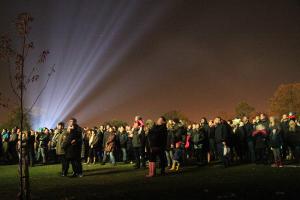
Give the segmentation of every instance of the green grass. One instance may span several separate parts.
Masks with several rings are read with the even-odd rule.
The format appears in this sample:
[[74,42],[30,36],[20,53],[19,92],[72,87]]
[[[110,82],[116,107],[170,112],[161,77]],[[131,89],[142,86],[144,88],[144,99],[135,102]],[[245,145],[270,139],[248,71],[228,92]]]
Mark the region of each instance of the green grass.
[[[169,173],[163,177],[157,177],[150,179],[145,179],[146,170],[134,170],[131,165],[121,165],[113,166],[109,165],[101,166],[99,164],[94,166],[84,166],[84,178],[79,178],[59,177],[60,165],[37,166],[30,169],[32,197],[34,199],[141,199],[148,199],[152,197],[155,199],[188,199],[186,197],[193,197],[197,196],[202,199],[252,199],[256,198],[271,199],[294,199],[294,196],[300,192],[300,168],[283,168],[279,169],[266,166],[246,165],[233,167],[225,169],[217,166],[208,167],[188,167],[178,173]],[[0,199],[15,199],[18,189],[17,166],[0,166]]]

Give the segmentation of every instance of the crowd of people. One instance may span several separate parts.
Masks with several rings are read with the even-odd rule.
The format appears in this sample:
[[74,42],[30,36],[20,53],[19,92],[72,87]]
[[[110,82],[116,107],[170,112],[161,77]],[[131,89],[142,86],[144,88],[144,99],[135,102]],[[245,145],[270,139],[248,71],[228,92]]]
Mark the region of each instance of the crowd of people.
[[78,125],[76,119],[71,118],[66,126],[64,122],[59,122],[54,130],[46,128],[21,132],[18,127],[11,130],[3,129],[0,138],[0,159],[4,164],[17,163],[20,155],[20,137],[22,133],[26,148],[26,157],[29,161],[30,165],[54,163],[60,162],[62,165],[61,176],[67,176],[70,163],[72,167],[74,177],[82,177],[82,163],[88,165],[100,163],[104,165],[109,161],[113,166],[117,163],[132,163],[136,169],[149,167],[148,177],[156,176],[156,166],[160,167],[160,174],[165,174],[166,167],[172,171],[178,171],[181,167],[194,162],[199,166],[220,163],[226,167],[237,164],[247,163],[264,164],[274,167],[282,167],[287,163],[300,163],[300,125],[295,113],[284,114],[280,120],[274,117],[268,117],[263,113],[250,120],[247,116],[227,121],[218,116],[213,120],[201,119],[199,123],[189,123],[175,118],[167,120],[161,116],[155,123],[151,120],[143,121],[142,117],[136,116],[132,126],[113,126],[109,124],[91,128],[86,127],[82,128]]

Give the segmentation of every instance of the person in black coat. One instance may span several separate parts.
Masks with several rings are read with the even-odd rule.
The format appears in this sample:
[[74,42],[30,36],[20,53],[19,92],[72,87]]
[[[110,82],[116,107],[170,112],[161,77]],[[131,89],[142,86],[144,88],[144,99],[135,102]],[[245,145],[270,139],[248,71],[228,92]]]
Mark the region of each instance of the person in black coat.
[[200,130],[203,135],[204,138],[203,143],[203,151],[202,149],[203,154],[203,158],[205,163],[208,163],[209,146],[209,141],[208,137],[209,131],[210,128],[206,118],[203,117],[200,122]]
[[266,114],[262,113],[260,115],[260,120],[258,124],[264,126],[266,128],[268,128],[270,123],[268,117],[267,118]]
[[28,150],[30,165],[31,167],[34,166],[35,150],[34,146],[35,142],[35,132],[32,130],[28,132],[28,138],[27,136],[28,144]]
[[139,169],[140,167],[145,168],[146,166],[146,156],[145,152],[146,144],[146,137],[144,128],[144,124],[141,117],[136,115],[135,120],[131,131],[132,135],[132,146],[134,151],[135,159],[135,169]]
[[119,130],[117,134],[117,139],[118,137],[117,141],[119,141],[120,148],[122,153],[122,160],[125,164],[127,161],[127,149],[128,135],[126,131],[124,126],[120,126],[122,127],[119,127]]
[[65,176],[67,175],[70,162],[71,162],[73,171],[73,177],[83,177],[82,172],[81,155],[82,135],[82,129],[78,126],[77,121],[76,119],[72,118],[69,122],[68,132],[66,137],[66,141],[64,142],[63,147],[65,151],[66,163],[64,174]]
[[271,166],[278,167],[283,167],[281,158],[280,149],[281,149],[283,144],[280,130],[280,126],[276,124],[275,124],[269,127],[269,129],[270,134],[269,135],[269,145],[272,151],[274,158],[274,164]]
[[166,148],[165,152],[167,160],[168,167],[171,167],[172,163],[174,146],[174,136],[173,121],[169,120],[167,124],[167,129],[168,133],[167,140]]
[[206,136],[204,127],[200,127],[200,124],[193,124],[192,133],[192,140],[194,152],[194,154],[196,158],[198,163],[201,164],[206,164],[206,148]]
[[165,160],[166,160],[165,156],[165,152],[167,141],[168,133],[166,125],[166,120],[164,117],[160,117],[157,121],[157,122],[149,131],[147,138],[150,152],[149,157],[149,173],[146,177],[151,177],[155,176],[156,161],[156,157],[159,157],[160,161],[161,172],[162,176],[165,172]]
[[98,146],[97,150],[97,154],[98,160],[100,162],[103,158],[103,141],[105,129],[104,126],[101,125],[98,130],[97,133],[98,141],[97,148]]
[[233,138],[234,148],[236,152],[237,156],[239,160],[237,161],[241,162],[245,161],[246,157],[246,149],[247,145],[246,140],[246,133],[243,122],[242,123],[239,119],[235,119],[233,125]]
[[106,143],[110,133],[107,131],[111,128],[109,124],[108,124],[103,132],[102,137],[102,141],[101,139],[102,143],[102,149],[103,153],[106,145]]
[[208,164],[211,160],[216,159],[217,155],[216,147],[215,136],[215,126],[213,121],[211,119],[209,122],[209,127],[207,135],[209,143],[209,147],[208,160]]
[[182,123],[178,120],[175,119],[174,122],[175,122],[174,131],[174,143],[181,142],[182,142],[182,146],[183,148],[186,141],[187,130],[186,129]]
[[[217,149],[219,159],[223,162],[224,166],[227,167],[229,166],[229,159],[228,154],[229,152],[227,151],[229,148],[229,137],[228,128],[226,124],[225,123],[227,122],[223,122],[220,117],[216,117],[214,121],[215,127],[215,138]],[[226,152],[225,150],[226,149]]]
[[287,138],[289,130],[289,121],[288,116],[287,114],[283,114],[282,117],[280,124],[280,130],[281,130],[280,132],[283,144],[282,145],[282,149],[281,154],[282,152],[282,158],[285,159],[289,153],[288,151],[290,147],[291,148],[289,144],[288,143]]
[[291,147],[291,149],[293,156],[298,164],[300,164],[300,128],[294,120],[290,120],[289,125],[289,129],[287,137],[287,140]]
[[263,124],[259,124],[256,126],[256,130],[252,133],[253,138],[254,136],[255,146],[255,151],[256,163],[260,164],[262,163],[267,164],[268,152],[268,148],[267,150],[268,144],[268,131],[265,126],[261,125]]
[[174,160],[178,161],[176,169],[177,170],[179,169],[180,163],[183,164],[185,156],[184,157],[185,152],[184,152],[186,140],[187,133],[187,129],[185,127],[183,122],[176,118],[172,121],[174,121],[174,135],[173,140],[174,144],[172,145],[176,148],[175,149],[173,157],[173,161],[171,170],[175,170]]
[[248,150],[247,153],[247,158],[249,162],[253,163],[255,162],[255,158],[254,141],[254,136],[253,138],[252,134],[254,130],[254,125],[250,123],[248,117],[244,116],[242,122],[243,120],[245,134],[247,143]]

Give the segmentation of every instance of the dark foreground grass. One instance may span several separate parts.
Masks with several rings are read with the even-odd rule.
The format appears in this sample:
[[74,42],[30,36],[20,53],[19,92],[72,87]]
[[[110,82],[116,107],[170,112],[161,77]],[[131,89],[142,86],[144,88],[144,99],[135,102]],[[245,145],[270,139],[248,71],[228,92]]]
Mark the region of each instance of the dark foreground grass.
[[[84,166],[84,172],[85,176],[82,178],[59,177],[59,173],[60,165],[50,165],[48,166],[38,166],[30,169],[31,179],[32,199],[137,199],[148,199],[152,198],[157,199],[210,199],[299,199],[300,191],[300,168],[283,168],[279,169],[266,166],[247,165],[237,166],[225,169],[217,166],[208,167],[188,167],[178,173],[169,173],[163,177],[157,177],[150,179],[145,179],[146,170],[133,170],[132,165],[104,166],[97,165],[93,166]],[[0,166],[0,200],[15,199],[18,189],[17,166]]]

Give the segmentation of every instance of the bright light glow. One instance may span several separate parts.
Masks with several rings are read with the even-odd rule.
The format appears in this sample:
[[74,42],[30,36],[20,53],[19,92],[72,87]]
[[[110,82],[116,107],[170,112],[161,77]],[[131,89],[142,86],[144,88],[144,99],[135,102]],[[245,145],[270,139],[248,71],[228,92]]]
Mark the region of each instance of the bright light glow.
[[[45,46],[50,49],[51,53],[48,63],[56,63],[56,72],[51,79],[50,83],[33,110],[33,128],[46,127],[53,128],[57,122],[65,120],[69,117],[73,116],[79,119],[83,123],[89,120],[101,111],[100,106],[105,109],[109,109],[119,104],[127,99],[120,99],[118,95],[126,90],[130,93],[125,97],[130,98],[132,91],[129,86],[131,80],[128,80],[129,84],[125,86],[117,82],[113,88],[107,88],[103,91],[98,91],[96,96],[85,108],[80,108],[79,112],[75,112],[79,104],[86,100],[87,96],[93,92],[98,85],[111,76],[117,66],[122,60],[139,41],[147,31],[149,31],[158,20],[160,16],[166,9],[166,5],[158,4],[150,10],[146,11],[140,11],[143,1],[132,1],[135,3],[130,3],[126,1],[119,1],[117,4],[110,1],[104,1],[91,6],[88,2],[80,4],[57,5],[53,5],[53,11],[52,22],[49,26],[50,32]],[[34,87],[30,88],[29,94],[34,94],[42,86],[39,85]],[[34,95],[28,95],[27,102],[31,102]],[[47,77],[47,72],[44,72],[43,77]]]

